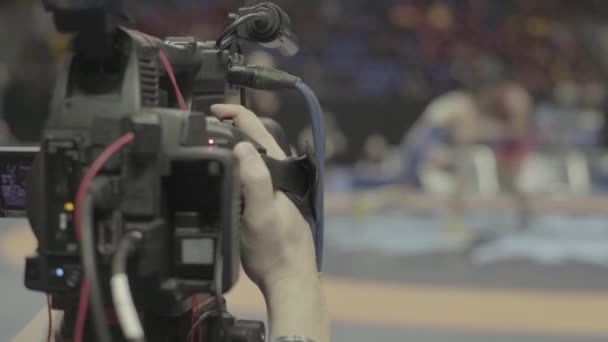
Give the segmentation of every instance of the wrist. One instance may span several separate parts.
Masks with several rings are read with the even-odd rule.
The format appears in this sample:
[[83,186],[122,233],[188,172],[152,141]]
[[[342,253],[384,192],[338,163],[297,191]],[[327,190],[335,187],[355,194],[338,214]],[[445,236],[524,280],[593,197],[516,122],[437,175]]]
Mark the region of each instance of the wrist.
[[314,288],[320,288],[321,284],[320,277],[320,273],[316,272],[316,270],[307,270],[297,271],[292,269],[281,272],[278,271],[265,277],[258,285],[265,297],[272,295],[274,293],[290,291],[304,287],[309,289]]
[[[255,268],[253,274],[257,281],[255,281],[262,291],[271,288],[277,287],[284,283],[305,282],[318,278],[318,274],[315,261],[315,253],[311,234],[305,231],[302,235],[291,239],[292,241],[287,240],[281,244],[272,249],[271,256],[264,258],[266,262]],[[300,229],[311,229],[307,226]]]
[[273,279],[261,287],[266,303],[269,317],[271,340],[281,336],[306,336],[317,342],[329,342],[329,320],[324,298],[320,275],[315,271],[286,276]]
[[313,261],[308,258],[304,258],[297,261],[290,262],[280,267],[274,267],[261,278],[258,284],[262,293],[266,294],[270,291],[280,291],[286,288],[299,288],[302,286],[320,286],[319,274]]

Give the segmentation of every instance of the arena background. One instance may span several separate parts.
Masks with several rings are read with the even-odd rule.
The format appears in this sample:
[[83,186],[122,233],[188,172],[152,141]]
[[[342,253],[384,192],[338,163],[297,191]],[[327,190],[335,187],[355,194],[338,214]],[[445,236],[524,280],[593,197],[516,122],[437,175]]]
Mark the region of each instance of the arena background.
[[[606,24],[608,8],[602,1],[398,0],[333,0],[293,1],[278,1],[290,13],[303,50],[296,56],[288,59],[249,44],[253,62],[274,64],[300,76],[316,90],[330,118],[328,139],[337,147],[328,163],[326,256],[325,279],[335,341],[524,341],[605,341],[608,337],[608,217],[606,139]],[[532,217],[527,230],[518,229],[519,211],[512,197],[495,187],[495,158],[486,146],[478,146],[469,153],[476,184],[463,201],[459,220],[450,215],[448,195],[412,191],[395,184],[380,186],[372,185],[398,171],[401,140],[432,99],[446,91],[478,86],[495,79],[517,80],[535,97],[534,126],[535,145],[523,178],[529,194]],[[0,92],[1,137],[4,144],[35,142],[43,125],[53,81],[66,54],[67,38],[55,33],[51,23],[36,1],[5,1],[0,4]],[[1,219],[0,224],[0,280],[3,304],[0,314],[0,340],[9,340],[46,304],[43,296],[23,289],[23,258],[37,246],[24,220]],[[140,1],[136,27],[153,35],[192,35],[205,40],[215,37],[227,21],[227,13],[244,3],[240,0]],[[257,93],[250,95],[251,106],[261,115],[274,117],[283,124],[296,147],[306,140],[307,113],[298,94]],[[265,309],[258,291],[243,277],[229,297],[229,306],[243,316],[261,317]],[[381,160],[371,157],[367,146],[375,134],[383,137]]]

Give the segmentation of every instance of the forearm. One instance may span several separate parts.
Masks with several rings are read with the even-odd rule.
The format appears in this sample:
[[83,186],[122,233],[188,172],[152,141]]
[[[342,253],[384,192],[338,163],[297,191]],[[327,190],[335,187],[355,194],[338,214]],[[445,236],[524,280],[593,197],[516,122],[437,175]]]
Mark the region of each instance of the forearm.
[[262,289],[265,296],[269,318],[271,341],[284,336],[305,336],[316,342],[330,342],[330,335],[329,320],[322,288],[319,276],[314,274],[285,278],[276,280]]

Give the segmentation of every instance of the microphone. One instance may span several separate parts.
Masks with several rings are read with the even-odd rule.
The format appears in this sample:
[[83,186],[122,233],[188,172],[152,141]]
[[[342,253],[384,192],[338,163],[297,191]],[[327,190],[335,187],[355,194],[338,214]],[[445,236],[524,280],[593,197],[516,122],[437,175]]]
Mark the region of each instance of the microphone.
[[239,15],[242,16],[252,13],[258,14],[257,18],[248,22],[240,27],[239,35],[256,42],[267,48],[276,49],[282,54],[286,56],[291,56],[296,54],[299,50],[297,39],[290,28],[291,21],[289,17],[280,7],[275,4],[266,2],[251,7],[247,7],[239,9]]

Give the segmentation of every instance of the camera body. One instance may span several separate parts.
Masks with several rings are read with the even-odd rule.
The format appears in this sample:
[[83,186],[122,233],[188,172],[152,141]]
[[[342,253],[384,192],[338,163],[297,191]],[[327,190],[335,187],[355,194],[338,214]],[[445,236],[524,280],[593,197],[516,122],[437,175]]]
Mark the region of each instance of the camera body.
[[[56,83],[50,113],[39,148],[19,152],[16,148],[0,152],[0,176],[2,180],[2,214],[14,216],[21,209],[25,211],[38,241],[36,253],[26,259],[25,284],[27,288],[49,294],[54,308],[65,311],[64,329],[76,323],[86,279],[90,281],[94,322],[98,336],[104,329],[104,308],[112,306],[110,280],[115,274],[117,256],[123,256],[125,237],[137,234],[140,240],[120,272],[126,278],[134,306],[145,318],[144,329],[155,341],[178,340],[191,336],[196,308],[194,297],[200,293],[216,294],[216,307],[210,322],[212,340],[259,341],[264,340],[264,328],[261,322],[238,321],[224,310],[223,296],[237,281],[240,269],[239,236],[243,207],[238,164],[231,151],[238,142],[249,141],[255,146],[267,164],[275,188],[284,191],[310,223],[315,222],[318,179],[316,164],[310,154],[281,161],[266,157],[264,148],[232,124],[206,115],[210,105],[239,97],[245,99],[243,86],[277,90],[292,87],[300,79],[279,71],[244,65],[238,42],[239,38],[265,43],[272,41],[292,52],[298,50],[287,28],[288,17],[273,4],[261,4],[247,9],[248,18],[236,16],[217,42],[202,42],[190,37],[159,39],[120,26],[128,17],[131,2],[115,0],[81,1],[44,0],[45,7],[53,13],[59,31],[76,33],[72,43],[72,54]],[[244,38],[233,28],[255,18],[267,34],[262,41],[255,29]],[[284,132],[278,123],[267,119],[262,122],[284,150],[288,150]],[[108,149],[126,137],[130,142],[108,154]],[[76,219],[84,213],[89,216],[77,222],[87,222],[87,228],[77,228]],[[88,186],[87,199],[84,206],[80,196]],[[78,235],[82,231],[87,232],[87,238]]]
[[[114,184],[109,200],[97,206],[94,229],[100,270],[107,269],[120,238],[127,230],[136,229],[145,232],[145,244],[130,277],[135,289],[135,302],[144,309],[165,313],[182,313],[181,301],[195,293],[208,292],[212,286],[217,249],[221,250],[223,292],[228,291],[237,280],[239,269],[238,229],[241,211],[240,190],[232,148],[236,143],[247,138],[231,124],[223,123],[196,110],[187,113],[170,107],[172,100],[162,84],[168,82],[154,61],[159,48],[165,48],[168,55],[173,57],[174,70],[193,106],[206,109],[210,103],[222,102],[236,91],[223,80],[223,72],[236,58],[227,52],[213,49],[211,44],[200,43],[193,40],[166,43],[161,47],[152,47],[136,33],[120,29],[115,44],[121,48],[112,60],[94,60],[76,53],[67,65],[68,69],[58,81],[51,112],[38,155],[29,176],[27,214],[39,242],[37,255],[28,259],[26,265],[26,286],[31,289],[46,292],[66,299],[56,301],[58,308],[65,309],[60,303],[76,303],[70,299],[77,295],[83,273],[80,263],[79,243],[74,233],[74,200],[81,177],[102,149],[128,131],[135,132],[134,144],[107,162],[100,174]],[[167,298],[179,299],[169,304]]]

